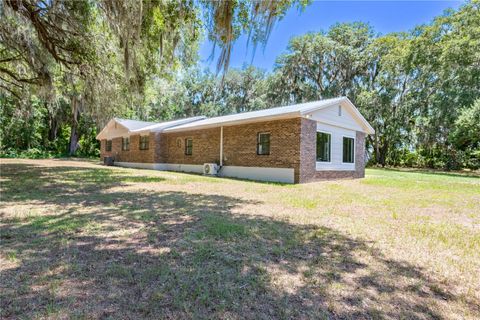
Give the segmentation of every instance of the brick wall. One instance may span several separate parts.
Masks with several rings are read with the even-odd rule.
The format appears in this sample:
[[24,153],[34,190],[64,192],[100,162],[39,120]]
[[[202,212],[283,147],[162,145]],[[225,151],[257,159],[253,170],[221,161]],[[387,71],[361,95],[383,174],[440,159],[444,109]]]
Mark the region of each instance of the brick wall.
[[[316,121],[303,118],[290,119],[271,121],[224,127],[223,138],[223,164],[231,166],[273,167],[282,168],[294,168],[294,182],[299,183],[325,179],[352,178],[364,177],[365,133],[356,132],[355,161],[356,171],[316,171]],[[130,140],[130,151],[122,151],[122,138],[113,138],[112,143],[112,152],[105,152],[106,139],[101,141],[101,157],[114,156],[117,162],[171,163],[180,164],[220,163],[220,128],[213,128],[174,133],[150,133],[150,141],[149,150],[139,150],[140,135],[131,135]],[[270,155],[257,155],[257,135],[261,132],[270,132]],[[185,138],[191,138],[193,142],[192,155],[185,155]]]
[[351,178],[363,178],[365,174],[365,133],[361,132],[356,132],[355,147],[355,171],[316,171],[316,125],[315,121],[307,119],[303,119],[302,124],[302,138],[300,154],[301,154],[301,163],[298,177],[295,181],[301,183],[319,180]]
[[[300,136],[300,118],[254,123],[228,127],[224,127],[224,165],[289,168],[298,168],[300,158],[299,154]],[[257,137],[258,133],[270,133],[270,155],[257,155]]]
[[[187,164],[219,163],[220,128],[214,128],[212,129],[195,130],[176,133],[162,133],[160,139],[161,140],[160,147],[160,158],[164,163]],[[185,139],[191,138],[193,142],[192,147],[192,155],[185,155]]]
[[149,133],[149,150],[140,150],[140,135],[130,135],[130,147],[128,151],[122,151],[122,137],[112,138],[112,151],[108,152],[106,150],[106,140],[101,140],[101,159],[108,156],[113,156],[116,162],[131,162],[150,163],[154,162],[157,148],[156,147],[156,141],[160,138],[156,137],[160,135],[153,133]]
[[[223,138],[223,164],[234,166],[275,167],[284,168],[298,168],[299,162],[300,124],[301,118],[294,119],[280,120],[224,127]],[[161,134],[161,142],[160,149],[165,150],[160,157],[166,163],[190,164],[219,163],[220,159],[220,128],[196,130],[175,133],[167,133]],[[261,132],[270,132],[270,155],[257,155],[257,135]],[[193,148],[192,155],[185,155],[185,138],[193,138]]]

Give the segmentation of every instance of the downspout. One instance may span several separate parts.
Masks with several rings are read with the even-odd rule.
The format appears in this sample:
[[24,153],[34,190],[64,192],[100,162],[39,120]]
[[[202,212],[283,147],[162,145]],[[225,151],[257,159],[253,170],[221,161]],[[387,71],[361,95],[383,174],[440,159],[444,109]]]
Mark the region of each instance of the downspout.
[[218,169],[221,169],[223,165],[223,126],[221,126],[220,135],[220,164],[220,168]]

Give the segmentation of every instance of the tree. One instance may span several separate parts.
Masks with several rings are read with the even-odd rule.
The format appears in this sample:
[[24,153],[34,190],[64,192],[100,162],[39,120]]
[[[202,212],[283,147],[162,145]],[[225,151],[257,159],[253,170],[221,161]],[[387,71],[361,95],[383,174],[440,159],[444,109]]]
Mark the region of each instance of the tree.
[[453,130],[450,132],[449,141],[452,145],[454,150],[462,155],[457,155],[458,160],[460,160],[457,167],[468,167],[474,169],[480,169],[480,99],[477,99],[471,106],[465,107],[461,110],[458,118],[456,119]]
[[328,32],[310,33],[303,36],[293,38],[290,42],[286,53],[277,58],[275,70],[279,75],[275,86],[289,89],[279,98],[285,103],[299,102],[339,96],[348,96],[354,101],[362,78],[366,74],[368,64],[367,55],[367,50],[373,38],[373,32],[370,26],[364,23],[356,22],[357,23],[338,24],[331,27]]
[[429,25],[422,26],[414,30],[411,53],[409,60],[412,76],[412,95],[417,107],[416,128],[417,145],[416,149],[421,151],[424,156],[430,159],[428,165],[433,166],[442,164],[446,165],[445,155],[449,153],[448,137],[455,121],[459,115],[462,106],[471,105],[480,94],[480,52],[480,2],[473,1],[464,5],[457,11],[448,10],[444,15],[438,17]]
[[[73,154],[77,150],[80,137],[78,126],[81,116],[93,117],[98,127],[103,126],[106,117],[113,114],[132,113],[142,118],[147,86],[158,78],[173,79],[180,68],[189,66],[195,62],[198,45],[203,25],[200,19],[201,11],[211,15],[208,35],[222,47],[221,61],[227,62],[231,50],[226,50],[242,32],[252,32],[254,43],[265,41],[267,37],[262,23],[267,21],[266,31],[295,1],[261,3],[254,1],[236,1],[202,2],[186,1],[176,2],[155,0],[127,1],[106,0],[98,1],[81,0],[75,1],[7,0],[0,4],[0,88],[3,94],[12,95],[19,104],[27,102],[33,91],[43,100],[50,114],[59,100],[68,100],[71,107],[69,153]],[[241,31],[236,29],[241,24]],[[225,70],[229,63],[224,63]]]

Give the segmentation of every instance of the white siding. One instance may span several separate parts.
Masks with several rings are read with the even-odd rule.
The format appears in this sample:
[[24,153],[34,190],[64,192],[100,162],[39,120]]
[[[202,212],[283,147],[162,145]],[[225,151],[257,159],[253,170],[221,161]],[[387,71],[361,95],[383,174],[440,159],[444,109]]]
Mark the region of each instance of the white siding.
[[337,170],[342,171],[355,170],[355,163],[343,163],[343,137],[349,137],[355,139],[356,135],[356,131],[325,124],[317,121],[317,131],[325,132],[331,134],[331,162],[316,162],[316,170],[320,171],[323,170]]
[[365,131],[358,123],[353,116],[348,107],[342,106],[341,116],[339,116],[338,109],[339,105],[335,105],[313,112],[311,115],[311,119],[324,123],[340,127],[354,130],[359,131]]

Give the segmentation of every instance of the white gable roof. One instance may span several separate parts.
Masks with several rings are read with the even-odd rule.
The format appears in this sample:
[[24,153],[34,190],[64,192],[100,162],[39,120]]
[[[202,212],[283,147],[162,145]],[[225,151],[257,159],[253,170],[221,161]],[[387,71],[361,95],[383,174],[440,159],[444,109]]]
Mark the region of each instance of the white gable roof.
[[109,139],[114,137],[123,136],[127,136],[136,133],[159,132],[165,129],[170,127],[184,124],[189,122],[201,120],[206,118],[203,116],[197,116],[199,117],[194,117],[158,123],[133,120],[117,118],[113,118],[95,138],[99,140],[104,139]]
[[148,126],[143,127],[133,130],[130,131],[133,133],[144,132],[149,131],[154,132],[158,132],[163,131],[163,130],[168,128],[177,126],[206,119],[206,117],[204,116],[196,116],[198,117],[193,117],[165,122],[158,123],[154,123]]
[[335,106],[341,106],[348,109],[353,119],[358,125],[355,130],[358,128],[368,134],[373,134],[375,131],[360,113],[350,100],[346,97],[340,97],[338,98],[328,99],[293,105],[242,113],[210,118],[202,117],[194,117],[158,123],[116,118],[112,119],[102,131],[97,135],[97,139],[109,139],[113,137],[124,136],[135,133],[158,132],[175,132],[224,126],[256,122],[300,117],[311,118],[316,121],[328,123],[332,125],[348,127],[349,123],[335,122],[328,122],[328,119],[323,119],[321,110]]
[[340,105],[349,108],[356,120],[366,133],[371,134],[375,132],[374,130],[347,97],[340,97],[338,98],[328,99],[293,105],[236,114],[210,118],[181,125],[171,127],[163,131],[166,132],[175,132],[188,130],[223,126],[254,122],[273,120],[285,118],[302,117],[310,117],[311,113],[331,106]]
[[116,118],[112,119],[119,124],[120,124],[128,130],[135,130],[139,129],[156,124],[155,122],[148,122],[135,120]]

